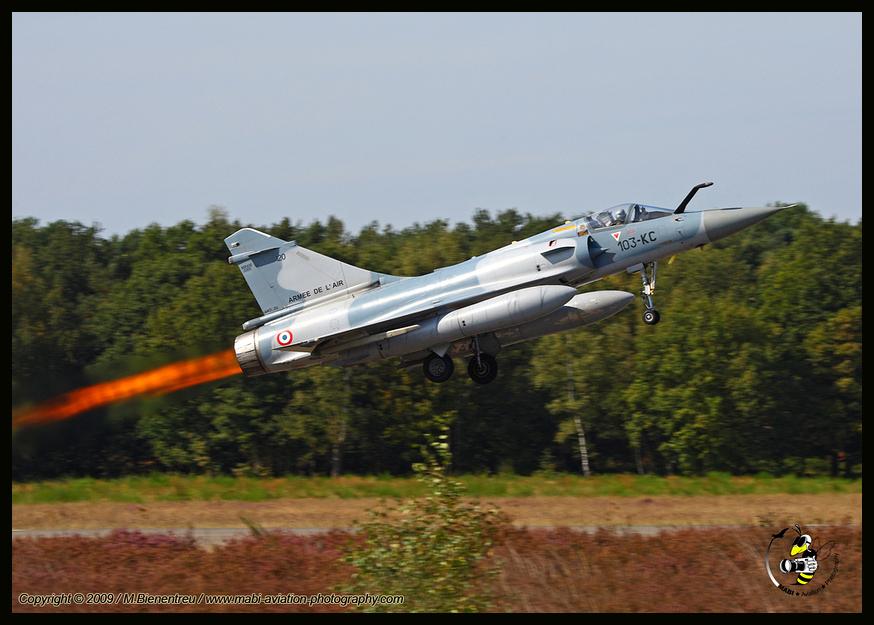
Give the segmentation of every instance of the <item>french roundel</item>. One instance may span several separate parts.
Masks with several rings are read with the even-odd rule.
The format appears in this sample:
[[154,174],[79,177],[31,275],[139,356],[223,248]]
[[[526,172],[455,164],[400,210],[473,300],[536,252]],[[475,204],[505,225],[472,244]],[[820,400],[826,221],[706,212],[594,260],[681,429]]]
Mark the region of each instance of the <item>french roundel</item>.
[[292,332],[286,330],[279,333],[276,338],[277,342],[280,346],[287,346],[291,344],[293,339]]

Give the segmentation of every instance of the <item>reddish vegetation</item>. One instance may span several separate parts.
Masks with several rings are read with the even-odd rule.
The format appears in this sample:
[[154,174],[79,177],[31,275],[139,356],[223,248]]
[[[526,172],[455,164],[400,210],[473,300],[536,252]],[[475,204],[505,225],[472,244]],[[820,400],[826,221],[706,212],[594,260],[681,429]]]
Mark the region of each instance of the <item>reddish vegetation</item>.
[[[765,553],[770,537],[769,530],[753,527],[738,529],[689,529],[663,533],[655,537],[621,536],[602,530],[592,535],[570,530],[507,530],[495,555],[501,563],[501,574],[492,579],[498,611],[537,612],[599,611],[610,612],[781,612],[862,611],[861,527],[828,526],[810,529],[824,541],[836,541],[831,554],[820,559],[820,569],[810,587],[821,587],[832,575],[838,554],[838,570],[827,587],[812,597],[788,596],[773,586],[765,571]],[[330,595],[351,576],[351,568],[339,561],[351,536],[338,532],[309,536],[269,535],[233,541],[212,550],[200,549],[189,542],[121,530],[103,538],[16,539],[12,541],[12,611],[88,611],[235,611],[347,611],[338,605],[270,605],[266,603],[226,605],[139,605],[117,601],[120,593],[148,593],[152,595],[254,595],[260,597]],[[72,593],[113,593],[112,605],[65,604],[38,608],[20,603],[20,594],[44,595]],[[407,609],[415,610],[415,597],[405,597]]]
[[[770,538],[768,531],[760,528],[728,529],[686,529],[649,537],[621,537],[602,530],[593,536],[566,530],[517,533],[506,544],[502,580],[505,588],[516,592],[507,605],[517,611],[692,612],[862,611],[861,528],[817,527],[817,534],[836,543],[834,551],[821,564],[815,580],[820,586],[832,574],[834,553],[839,553],[839,571],[826,589],[812,597],[790,597],[775,588],[768,577],[765,566],[765,554]],[[789,540],[785,540],[787,554],[777,554],[777,559],[788,557]],[[786,576],[778,581],[791,584],[794,578]]]

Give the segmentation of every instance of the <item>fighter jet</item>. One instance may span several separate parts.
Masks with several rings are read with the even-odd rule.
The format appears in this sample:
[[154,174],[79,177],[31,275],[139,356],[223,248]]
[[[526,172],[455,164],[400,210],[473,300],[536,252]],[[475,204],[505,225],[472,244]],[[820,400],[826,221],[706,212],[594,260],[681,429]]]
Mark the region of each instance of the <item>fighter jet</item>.
[[453,373],[455,359],[469,357],[468,372],[474,382],[485,384],[494,380],[498,371],[496,357],[501,348],[527,340],[592,324],[621,311],[634,299],[634,295],[613,289],[579,294],[576,288],[620,272],[641,272],[645,324],[657,324],[660,317],[653,304],[658,261],[729,236],[787,207],[738,207],[685,212],[696,191],[713,183],[704,183],[694,187],[675,210],[631,203],[595,212],[478,257],[416,277],[401,277],[362,269],[247,227],[225,238],[232,265],[237,265],[264,314],[243,324],[244,333],[235,339],[235,354],[243,372],[252,376],[322,364],[345,366],[398,357],[401,367],[421,365],[425,376],[433,382],[445,382]]

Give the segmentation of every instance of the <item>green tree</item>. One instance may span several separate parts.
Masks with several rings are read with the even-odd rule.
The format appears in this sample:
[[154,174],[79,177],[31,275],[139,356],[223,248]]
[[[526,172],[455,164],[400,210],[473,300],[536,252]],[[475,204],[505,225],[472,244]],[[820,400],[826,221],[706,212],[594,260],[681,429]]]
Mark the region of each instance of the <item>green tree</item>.
[[[759,270],[758,300],[762,319],[773,328],[773,338],[769,345],[774,370],[779,372],[779,384],[774,386],[770,395],[775,400],[775,417],[782,426],[772,442],[772,453],[784,459],[783,469],[802,473],[813,459],[831,457],[833,471],[837,471],[837,456],[842,453],[857,455],[855,450],[861,448],[861,431],[855,409],[844,409],[857,403],[851,392],[836,403],[834,393],[835,369],[823,346],[831,342],[831,347],[839,352],[861,342],[862,261],[862,226],[823,220],[813,213],[797,213],[789,241],[764,258]],[[824,340],[828,332],[838,332],[845,344]],[[855,330],[848,329],[857,317],[859,321]]]
[[840,310],[829,319],[813,328],[805,339],[805,348],[817,381],[814,402],[823,420],[814,445],[820,446],[830,461],[832,475],[837,476],[840,470],[839,461],[843,459],[845,475],[851,476],[857,463],[861,467],[862,454],[862,305]]
[[699,473],[710,470],[744,471],[765,469],[757,456],[767,438],[772,420],[768,396],[768,361],[765,348],[770,337],[754,306],[755,275],[731,245],[685,254],[676,263],[660,269],[661,285],[670,285],[659,291],[657,303],[664,319],[656,326],[639,326],[635,336],[634,378],[625,391],[623,404],[627,407],[626,429],[633,448],[644,446],[658,454],[658,472]]
[[[552,454],[557,457],[573,456],[585,474],[586,468],[582,454],[586,454],[585,462],[595,470],[605,471],[616,467],[615,462],[624,462],[614,456],[618,447],[627,449],[626,436],[619,418],[622,414],[620,408],[624,390],[633,381],[634,337],[630,312],[623,313],[592,326],[560,334],[544,337],[536,342],[531,362],[534,382],[538,387],[550,389],[550,399],[545,408],[559,420],[553,440],[557,445]],[[562,463],[562,468],[570,468],[570,463]]]
[[13,400],[20,393],[30,395],[41,390],[50,394],[68,390],[68,385],[83,367],[91,362],[97,352],[95,337],[88,323],[95,297],[105,286],[107,280],[106,261],[107,250],[96,226],[86,227],[78,223],[59,221],[40,228],[36,219],[13,220],[12,245],[12,350]]

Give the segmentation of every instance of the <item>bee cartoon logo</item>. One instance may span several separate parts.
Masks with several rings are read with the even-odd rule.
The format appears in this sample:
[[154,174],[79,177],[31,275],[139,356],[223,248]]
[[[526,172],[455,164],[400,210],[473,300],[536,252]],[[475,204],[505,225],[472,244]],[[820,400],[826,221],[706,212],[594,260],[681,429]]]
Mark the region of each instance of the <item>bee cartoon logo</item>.
[[[770,578],[774,585],[789,594],[802,595],[801,589],[793,591],[777,581],[771,569],[769,560],[771,548],[777,540],[782,539],[788,530],[794,530],[797,535],[793,540],[789,552],[789,558],[781,559],[779,563],[779,571],[784,574],[795,575],[794,586],[807,587],[813,579],[821,565],[820,560],[825,560],[831,553],[835,544],[833,540],[821,545],[819,537],[812,539],[810,535],[802,532],[798,524],[785,528],[777,534],[773,534],[766,553],[766,567]],[[837,569],[837,554],[835,560],[835,570],[818,591],[822,589],[832,580]]]

